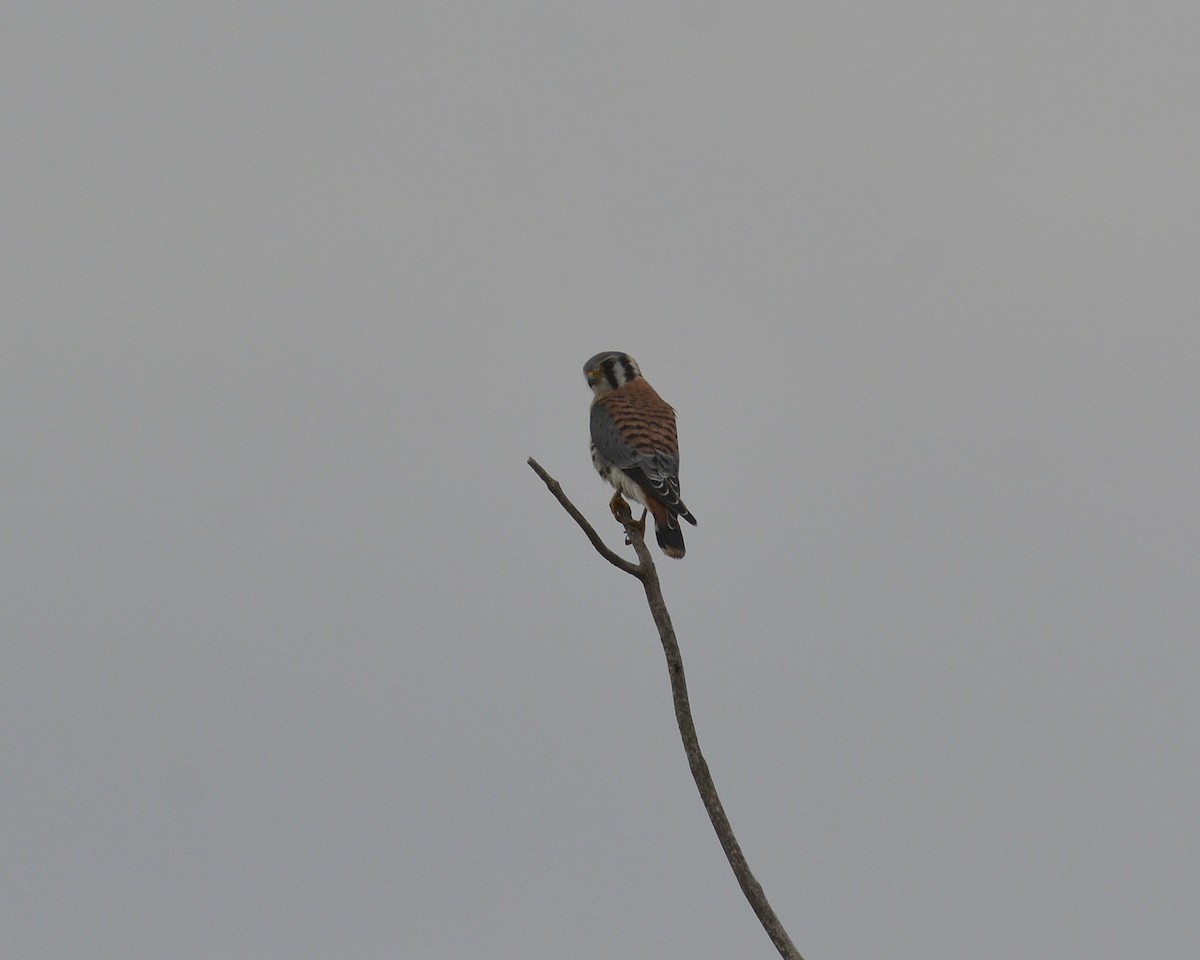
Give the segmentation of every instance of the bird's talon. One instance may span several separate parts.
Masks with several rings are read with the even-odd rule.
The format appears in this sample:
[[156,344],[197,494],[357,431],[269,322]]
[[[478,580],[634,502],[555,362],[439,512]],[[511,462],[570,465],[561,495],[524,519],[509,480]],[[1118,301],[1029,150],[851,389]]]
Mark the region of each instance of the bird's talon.
[[631,512],[628,504],[622,496],[620,492],[617,492],[610,501],[610,509],[615,519],[624,524],[631,521]]
[[[633,520],[630,514],[621,522],[626,526],[627,530],[632,529],[637,531],[640,538],[644,541],[646,529],[646,522],[647,510],[644,508],[641,518],[637,520]],[[633,541],[628,531],[625,540],[625,545],[632,545]]]

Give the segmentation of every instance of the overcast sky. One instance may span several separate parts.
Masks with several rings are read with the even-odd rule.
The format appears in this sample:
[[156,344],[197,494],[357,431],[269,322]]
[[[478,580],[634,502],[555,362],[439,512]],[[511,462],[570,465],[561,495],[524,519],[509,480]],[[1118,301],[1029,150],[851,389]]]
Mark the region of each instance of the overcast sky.
[[1200,955],[1200,322],[1200,9],[1194,2],[1050,3],[375,2],[264,4],[130,0],[100,4],[32,2],[6,12],[0,60],[3,168],[0,539],[0,956],[7,960],[292,960],[483,957],[504,960],[773,957],[711,833],[677,738],[662,653],[637,583],[602,561],[524,463],[535,455],[616,546],[621,542],[587,453],[586,357],[625,349],[679,414],[684,498],[699,520],[682,561],[659,561],[710,766],[750,863],[807,960],[1181,959]]

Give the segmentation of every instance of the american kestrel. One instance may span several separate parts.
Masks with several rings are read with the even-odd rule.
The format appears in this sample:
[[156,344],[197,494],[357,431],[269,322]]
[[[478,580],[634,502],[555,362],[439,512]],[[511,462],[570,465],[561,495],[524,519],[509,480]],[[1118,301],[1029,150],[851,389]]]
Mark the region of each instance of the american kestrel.
[[614,500],[623,493],[647,507],[654,518],[656,539],[663,552],[669,557],[682,558],[686,552],[679,521],[680,516],[695,526],[697,521],[680,499],[678,439],[674,411],[643,378],[635,361],[625,353],[609,350],[594,356],[583,365],[586,379],[594,394],[590,410],[591,451],[593,462],[599,474],[617,490]]

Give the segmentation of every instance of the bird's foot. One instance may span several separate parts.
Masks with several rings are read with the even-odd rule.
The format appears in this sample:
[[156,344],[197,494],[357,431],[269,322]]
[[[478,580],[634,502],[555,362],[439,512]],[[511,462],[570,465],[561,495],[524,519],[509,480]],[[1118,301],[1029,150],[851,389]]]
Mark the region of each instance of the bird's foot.
[[[627,524],[637,530],[639,536],[644,542],[646,529],[646,518],[647,512],[644,508],[641,519],[634,521],[631,516]],[[625,541],[626,545],[632,545],[632,539],[627,535]]]
[[[645,534],[647,510],[643,509],[642,517],[638,520],[633,519],[631,510],[629,505],[619,491],[610,499],[610,509],[615,519],[625,527],[636,529],[643,540]],[[632,541],[627,533],[625,544],[631,545]]]
[[623,525],[632,522],[632,516],[629,505],[619,491],[611,498],[609,506],[613,516]]

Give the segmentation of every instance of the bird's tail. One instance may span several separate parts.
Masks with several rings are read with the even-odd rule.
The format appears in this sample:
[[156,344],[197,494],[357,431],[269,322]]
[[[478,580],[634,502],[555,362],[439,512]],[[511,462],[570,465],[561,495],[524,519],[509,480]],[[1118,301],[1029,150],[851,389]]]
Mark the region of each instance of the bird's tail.
[[665,524],[660,522],[658,517],[655,518],[655,532],[658,545],[666,556],[678,559],[683,557],[685,553],[684,539],[676,517],[668,512]]

